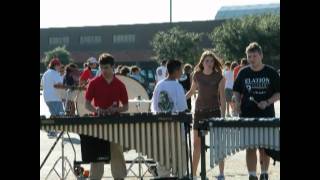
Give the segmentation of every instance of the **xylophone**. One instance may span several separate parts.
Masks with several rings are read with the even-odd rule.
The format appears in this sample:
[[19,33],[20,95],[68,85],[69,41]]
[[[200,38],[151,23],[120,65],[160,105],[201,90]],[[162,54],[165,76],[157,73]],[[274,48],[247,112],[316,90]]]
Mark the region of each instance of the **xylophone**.
[[245,149],[262,148],[275,150],[280,151],[280,118],[210,118],[202,121],[200,126],[199,131],[201,138],[201,175],[202,179],[205,179],[205,154],[206,150],[205,139],[205,135],[206,131],[209,131],[209,137],[210,141],[209,145],[210,151],[210,167],[212,168],[228,156]]
[[[63,116],[46,118],[42,116],[40,118],[40,129],[45,130],[49,130],[66,131],[94,137],[120,144],[126,149],[134,149],[139,153],[157,161],[162,165],[171,170],[172,174],[181,178],[187,174],[189,175],[188,161],[191,165],[190,140],[190,125],[192,121],[192,115],[187,113],[172,114],[160,113],[162,114],[142,113],[137,113],[133,114],[123,114],[100,117],[87,116],[89,117],[79,117],[75,116],[71,117]],[[189,139],[189,149],[188,146],[188,141]]]

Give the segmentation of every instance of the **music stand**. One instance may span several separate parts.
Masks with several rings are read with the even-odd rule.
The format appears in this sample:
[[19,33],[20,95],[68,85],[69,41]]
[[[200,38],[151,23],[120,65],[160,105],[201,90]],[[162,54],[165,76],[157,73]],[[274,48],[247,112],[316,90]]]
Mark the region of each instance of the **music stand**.
[[[59,140],[60,138],[61,140],[61,155],[55,162],[53,166],[47,175],[45,179],[47,179],[52,172],[53,171],[58,175],[61,180],[66,180],[66,178],[70,172],[70,169],[74,175],[77,176],[74,171],[72,166],[68,158],[64,156],[64,136],[63,136],[65,132],[63,131],[62,131],[48,154],[45,159],[40,168],[41,171],[41,167],[42,167],[49,156],[54,148],[54,147]],[[62,166],[61,173],[61,177],[60,175],[55,168],[57,164],[61,159]],[[74,152],[74,160],[76,160],[76,152],[70,137],[68,132],[66,132],[66,133],[71,144]],[[65,162],[66,163],[67,163],[69,167],[69,170],[66,172]]]

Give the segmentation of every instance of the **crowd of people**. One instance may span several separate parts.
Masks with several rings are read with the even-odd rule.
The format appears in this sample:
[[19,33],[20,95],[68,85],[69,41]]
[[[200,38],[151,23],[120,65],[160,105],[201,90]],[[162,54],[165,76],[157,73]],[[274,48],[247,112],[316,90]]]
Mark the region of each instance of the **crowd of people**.
[[[204,118],[237,116],[242,117],[275,117],[274,103],[280,99],[280,74],[273,67],[263,64],[263,54],[261,46],[255,42],[249,44],[245,50],[246,57],[237,62],[223,61],[212,51],[204,51],[195,67],[190,64],[184,64],[178,60],[164,60],[156,70],[156,85],[154,89],[150,108],[151,112],[191,112],[192,106],[190,98],[197,94],[195,102],[193,121],[193,157],[192,168],[195,177],[200,158],[200,139],[198,135],[199,121]],[[81,74],[78,67],[74,64],[66,65],[63,72],[59,59],[55,58],[50,61],[48,69],[44,74],[41,81],[44,99],[52,115],[60,115],[65,113],[63,102],[56,89],[81,85],[86,87],[85,97],[87,109],[96,115],[115,114],[128,110],[128,96],[126,87],[114,74],[118,74],[131,77],[141,83],[144,81],[140,74],[141,69],[136,66],[129,67],[122,64],[114,68],[115,60],[111,54],[104,53],[100,55],[98,62],[94,57],[88,59],[84,70]],[[123,179],[126,175],[122,147],[115,143],[111,143],[111,151],[112,157],[116,157],[111,164],[112,175],[116,179]],[[256,172],[257,160],[256,149],[246,149],[246,158],[249,180],[258,180]],[[259,149],[261,168],[260,180],[267,180],[270,158],[263,149]],[[97,141],[89,137],[81,136],[81,149],[87,149],[94,148],[98,151],[93,145],[99,147],[106,145],[104,141]],[[104,162],[91,164],[91,176],[97,179],[102,179]],[[170,175],[170,170],[158,164],[158,177],[166,177]],[[219,164],[219,173],[218,180],[224,180],[224,159]],[[71,108],[66,111],[71,114],[75,114],[75,109]],[[100,66],[98,72],[93,74],[92,69],[96,68]],[[68,106],[74,107],[74,102],[67,102]],[[249,100],[253,97],[256,101]]]

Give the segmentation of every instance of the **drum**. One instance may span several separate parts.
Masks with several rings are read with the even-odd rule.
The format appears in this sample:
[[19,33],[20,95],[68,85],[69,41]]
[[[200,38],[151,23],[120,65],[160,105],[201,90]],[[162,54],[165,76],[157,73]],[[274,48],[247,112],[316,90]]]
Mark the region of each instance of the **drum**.
[[[149,97],[147,92],[141,84],[137,81],[129,77],[124,76],[120,75],[116,75],[116,76],[119,80],[123,82],[126,87],[128,95],[129,101],[129,108],[127,112],[127,113],[142,112],[149,112],[150,108],[150,102]],[[81,89],[78,94],[75,101],[76,103],[76,109],[79,116],[83,116],[90,113],[85,107],[85,91]]]

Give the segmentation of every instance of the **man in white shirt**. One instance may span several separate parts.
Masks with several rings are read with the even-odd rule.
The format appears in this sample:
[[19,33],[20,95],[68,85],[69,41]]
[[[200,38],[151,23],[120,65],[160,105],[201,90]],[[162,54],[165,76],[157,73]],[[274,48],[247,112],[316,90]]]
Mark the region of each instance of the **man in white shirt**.
[[166,65],[167,61],[165,60],[164,59],[161,63],[161,67],[160,65],[156,70],[156,83],[157,83],[166,78],[168,73],[167,74],[167,69]]
[[[154,90],[151,105],[151,112],[185,112],[188,108],[184,90],[182,86],[178,81],[182,73],[182,66],[180,61],[174,60],[170,60],[167,64],[168,73],[169,73],[168,77],[158,82]],[[170,177],[170,170],[162,166],[157,163],[157,169],[159,177]]]
[[[41,81],[41,85],[43,88],[43,94],[44,100],[46,103],[49,109],[51,115],[59,115],[64,114],[63,104],[62,101],[61,97],[59,97],[59,93],[57,88],[59,88],[63,87],[63,79],[60,74],[59,71],[61,67],[61,64],[59,60],[60,59],[54,58],[50,61],[48,68],[48,69],[43,75]],[[49,130],[48,135],[49,137],[56,136],[56,134]]]

